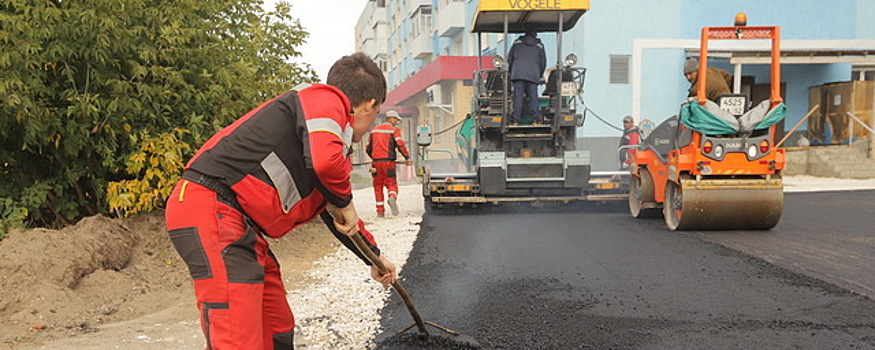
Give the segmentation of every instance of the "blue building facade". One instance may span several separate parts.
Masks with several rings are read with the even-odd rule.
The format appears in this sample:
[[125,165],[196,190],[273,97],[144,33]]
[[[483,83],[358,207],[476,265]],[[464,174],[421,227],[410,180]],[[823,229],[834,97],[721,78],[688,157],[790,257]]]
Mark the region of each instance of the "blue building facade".
[[[875,12],[875,0],[835,0],[828,2],[817,0],[746,0],[724,1],[700,0],[591,0],[591,10],[582,17],[575,28],[563,34],[563,52],[575,52],[580,58],[578,65],[588,68],[584,96],[588,108],[618,127],[622,117],[633,113],[633,81],[640,80],[641,88],[637,119],[651,119],[655,124],[677,113],[680,104],[686,97],[689,84],[682,76],[682,64],[687,55],[697,56],[696,52],[678,48],[644,48],[640,57],[640,76],[633,76],[633,45],[636,40],[657,39],[668,41],[698,40],[702,26],[732,26],[736,12],[747,13],[748,25],[776,25],[781,27],[782,40],[828,40],[875,39],[875,22],[871,17]],[[785,128],[790,129],[809,109],[809,87],[826,83],[851,80],[852,63],[782,64],[782,82],[786,84],[786,99],[788,114]],[[585,136],[615,136],[618,131],[589,117],[581,133]],[[760,64],[747,64],[742,67],[742,76],[752,76],[756,84],[769,83],[769,66]],[[548,57],[548,65],[557,62],[555,33],[543,33],[539,36],[545,44]],[[503,52],[504,44],[500,36],[493,35],[490,40],[484,35],[484,52]],[[709,59],[709,64],[734,73],[727,57]],[[466,19],[469,26],[478,1],[471,1],[467,4]],[[436,39],[436,52],[446,52],[445,42]],[[476,55],[476,50],[451,55]],[[466,43],[462,46],[473,47],[476,43]],[[476,35],[464,40],[476,40]]]

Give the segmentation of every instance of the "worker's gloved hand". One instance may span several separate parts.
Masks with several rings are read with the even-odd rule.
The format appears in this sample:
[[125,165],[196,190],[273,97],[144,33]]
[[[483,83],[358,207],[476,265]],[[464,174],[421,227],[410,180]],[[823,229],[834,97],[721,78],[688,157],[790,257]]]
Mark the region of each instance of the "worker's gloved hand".
[[388,289],[388,286],[396,281],[397,277],[397,271],[395,266],[393,263],[383,256],[378,257],[385,266],[387,270],[382,274],[376,265],[371,265],[371,275],[373,279],[379,282],[383,285],[384,289]]
[[373,167],[370,168],[370,172],[372,175],[376,175],[377,173],[377,169]]
[[339,208],[331,204],[327,205],[326,209],[333,218],[335,227],[342,233],[348,236],[353,236],[359,232],[359,225],[358,227],[359,218],[353,202],[350,202],[345,208]]

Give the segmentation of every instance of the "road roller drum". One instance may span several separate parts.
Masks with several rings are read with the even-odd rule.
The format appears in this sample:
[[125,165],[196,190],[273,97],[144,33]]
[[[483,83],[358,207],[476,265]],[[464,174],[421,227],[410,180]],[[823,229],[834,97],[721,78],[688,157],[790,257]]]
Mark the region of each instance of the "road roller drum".
[[743,180],[739,179],[723,180],[706,180],[682,179],[679,186],[673,182],[669,182],[666,187],[663,212],[667,226],[673,230],[709,230],[748,229],[767,230],[775,226],[780,219],[783,209],[783,187],[781,179],[759,179]]

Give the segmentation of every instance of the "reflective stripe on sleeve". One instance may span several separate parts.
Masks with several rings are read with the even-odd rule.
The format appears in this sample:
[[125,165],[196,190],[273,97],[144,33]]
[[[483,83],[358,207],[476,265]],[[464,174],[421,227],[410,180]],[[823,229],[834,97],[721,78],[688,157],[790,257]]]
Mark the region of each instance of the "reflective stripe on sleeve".
[[332,134],[339,138],[343,143],[344,155],[348,156],[346,151],[352,147],[353,133],[355,132],[348,122],[345,127],[341,127],[336,121],[330,118],[315,118],[306,121],[307,125],[308,133],[325,132]]
[[301,83],[292,88],[292,91],[300,91],[304,89],[308,88],[312,86],[312,84],[308,83]]
[[343,140],[344,138],[344,134],[343,130],[339,124],[332,119],[328,118],[315,118],[306,121],[307,127],[309,133],[322,132],[327,132],[333,134],[339,138]]

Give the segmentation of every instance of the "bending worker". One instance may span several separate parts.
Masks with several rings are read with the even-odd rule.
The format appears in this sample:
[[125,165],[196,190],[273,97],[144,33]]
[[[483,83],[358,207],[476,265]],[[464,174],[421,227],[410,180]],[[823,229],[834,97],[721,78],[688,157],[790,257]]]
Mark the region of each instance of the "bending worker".
[[[713,67],[707,67],[706,90],[706,99],[716,102],[719,96],[725,94],[729,94],[731,91],[729,87],[733,80],[732,75],[725,70]],[[688,97],[697,97],[699,64],[697,59],[690,57],[684,62],[683,71],[685,77],[691,84],[689,91]]]
[[[368,131],[386,96],[386,82],[380,68],[364,54],[358,53],[339,59],[329,70],[326,84],[301,85],[257,107],[210,138],[187,164],[181,179],[168,199],[166,210],[166,224],[172,244],[189,267],[207,349],[293,350],[294,319],[287,300],[279,265],[264,236],[278,238],[319,215],[337,238],[367,264],[372,265],[352,242],[352,235],[360,235],[379,256],[374,238],[365,228],[353,205],[350,178],[352,168],[347,149]],[[384,274],[371,265],[371,276],[385,286],[396,279],[395,267],[386,258],[380,256],[388,270]]]
[[385,122],[375,127],[371,132],[366,150],[373,162],[371,170],[373,177],[373,185],[375,193],[376,209],[378,217],[385,217],[384,186],[388,192],[388,202],[393,216],[397,216],[399,212],[397,204],[398,189],[396,169],[397,149],[406,160],[407,165],[411,164],[408,151],[402,137],[401,130],[397,128],[401,118],[396,111],[390,111],[386,113]]

